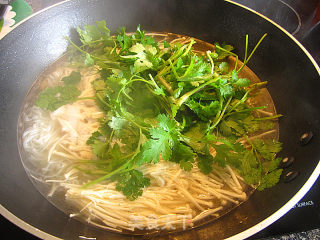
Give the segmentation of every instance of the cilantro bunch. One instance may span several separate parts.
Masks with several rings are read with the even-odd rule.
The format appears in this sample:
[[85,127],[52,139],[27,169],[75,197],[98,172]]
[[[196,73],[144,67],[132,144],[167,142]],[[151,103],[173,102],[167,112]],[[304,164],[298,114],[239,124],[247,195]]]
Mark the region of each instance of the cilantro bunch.
[[[183,170],[190,171],[196,163],[204,175],[212,172],[213,162],[223,167],[229,165],[238,171],[247,183],[258,186],[259,191],[278,183],[282,170],[277,168],[281,160],[275,156],[281,149],[281,144],[275,140],[250,140],[250,136],[262,130],[272,129],[274,125],[272,121],[282,115],[259,119],[255,111],[265,106],[251,107],[247,101],[260,88],[267,83],[252,83],[248,78],[240,78],[239,74],[266,35],[261,38],[252,52],[248,54],[248,36],[246,40],[245,58],[242,65],[238,66],[238,56],[232,52],[233,46],[215,43],[213,51],[207,51],[201,54],[193,50],[196,40],[191,38],[186,44],[176,43],[172,44],[165,41],[157,42],[153,37],[148,35],[138,26],[136,32],[129,34],[122,28],[112,36],[104,21],[100,21],[95,25],[90,25],[77,29],[82,45],[78,46],[69,39],[73,61],[88,66],[96,66],[101,76],[93,82],[96,103],[105,113],[105,117],[100,120],[100,128],[88,139],[87,144],[91,146],[96,159],[91,162],[102,174],[96,176],[96,180],[88,183],[85,187],[108,179],[117,182],[116,189],[122,192],[131,201],[142,195],[143,189],[149,185],[150,181],[138,168],[145,164],[154,164],[162,160],[178,163]],[[237,58],[235,66],[231,69],[228,62],[229,57]],[[246,147],[238,141],[241,137],[246,143]],[[42,99],[47,89],[37,99]],[[52,111],[56,108],[43,107]],[[81,52],[80,56],[73,52]],[[47,101],[53,101],[48,96]]]

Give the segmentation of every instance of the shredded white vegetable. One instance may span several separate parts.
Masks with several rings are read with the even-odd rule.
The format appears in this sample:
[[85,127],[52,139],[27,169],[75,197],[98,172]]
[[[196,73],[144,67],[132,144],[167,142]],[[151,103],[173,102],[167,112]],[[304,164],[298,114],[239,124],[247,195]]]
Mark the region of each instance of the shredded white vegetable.
[[[197,222],[209,216],[218,217],[227,206],[234,206],[247,199],[247,195],[244,190],[243,180],[229,165],[225,170],[215,165],[213,172],[205,176],[195,164],[190,173],[183,170],[176,163],[160,161],[156,164],[144,164],[140,169],[146,177],[150,178],[150,186],[144,190],[143,195],[134,201],[129,201],[122,193],[117,191],[115,182],[105,181],[85,189],[81,187],[91,179],[76,167],[79,160],[92,160],[94,156],[91,149],[86,143],[91,134],[99,128],[99,120],[104,115],[92,100],[82,100],[63,106],[51,113],[34,106],[25,113],[24,122],[27,127],[22,136],[24,149],[29,155],[27,161],[34,167],[27,169],[36,181],[49,185],[48,197],[53,196],[58,189],[63,189],[65,193],[65,201],[69,204],[76,206],[76,211],[69,213],[71,217],[80,217],[90,223],[104,228],[120,231],[124,230],[165,229],[185,228],[193,226]],[[82,92],[80,97],[91,97],[95,94],[90,82],[97,77],[93,69],[81,71],[82,77],[80,85]],[[46,81],[53,86],[63,76],[67,75],[72,70],[62,70],[62,72],[51,74]],[[88,171],[95,171],[88,166]]]

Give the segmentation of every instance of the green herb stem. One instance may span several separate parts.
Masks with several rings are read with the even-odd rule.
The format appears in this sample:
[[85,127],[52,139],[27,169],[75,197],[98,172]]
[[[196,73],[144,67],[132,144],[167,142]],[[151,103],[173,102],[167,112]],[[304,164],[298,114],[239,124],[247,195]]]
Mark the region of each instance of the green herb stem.
[[245,49],[245,53],[244,62],[248,61],[247,60],[248,46],[248,35],[246,35]]
[[131,159],[121,166],[115,170],[105,175],[90,182],[82,186],[83,189],[85,189],[89,187],[105,180],[112,177],[113,176],[118,173],[124,172],[122,171],[126,169],[126,168],[131,162],[133,158]]
[[236,54],[225,49],[219,46],[215,45],[215,49],[216,48],[229,54],[235,57],[236,57],[236,61],[234,69],[238,68],[237,67],[238,62],[238,58],[239,58],[237,54],[236,56]]
[[82,186],[83,189],[88,188],[88,187],[110,178],[116,174],[125,172],[130,171],[136,167],[136,165],[135,164],[129,168],[128,168],[135,158],[140,151],[141,146],[143,141],[141,128],[139,131],[139,135],[140,134],[138,145],[134,153],[129,155],[127,156],[129,156],[133,155],[130,160],[129,160],[121,166],[115,170],[103,176],[88,183]]
[[211,64],[211,74],[213,74],[214,70],[214,63],[212,57],[210,55],[211,51],[206,51],[206,54]]
[[153,83],[156,88],[159,89],[159,87],[155,81],[151,74],[149,74],[149,77]]
[[85,51],[75,44],[70,38],[66,37],[64,38],[74,47],[79,51],[84,54],[88,54],[94,59],[101,61],[110,61],[107,59],[103,59],[90,54],[89,52]]
[[261,121],[266,120],[270,120],[279,118],[283,116],[282,114],[278,114],[276,115],[267,117],[259,118],[255,118],[255,120]]
[[230,103],[232,99],[232,97],[230,97],[227,102],[222,111],[220,114],[219,118],[211,125],[213,126],[210,126],[210,130],[212,131],[219,123],[222,119],[226,110]]
[[192,46],[196,43],[194,39],[192,37],[190,41],[190,42],[187,46],[187,47],[186,51],[180,56],[182,57],[186,56],[190,51]]
[[94,97],[80,97],[82,98],[77,98],[76,101],[83,100],[96,100],[96,98]]
[[96,95],[99,100],[104,104],[111,109],[112,109],[112,106],[108,103],[101,97],[99,93],[96,94]]
[[215,78],[214,78],[202,84],[196,88],[195,88],[192,90],[186,93],[178,99],[177,104],[178,108],[179,107],[191,96],[197,92],[201,90],[208,85],[213,83],[219,80],[220,78],[221,77],[217,77]]
[[251,112],[258,109],[264,109],[268,107],[264,106],[261,106],[259,107],[254,107],[246,109],[241,110],[237,110],[233,112],[228,112],[226,115],[225,113],[225,117],[229,116],[236,113]]
[[173,89],[172,87],[162,76],[158,75],[157,74],[156,79],[160,80],[159,81],[166,89],[172,96],[173,94]]
[[258,47],[266,36],[268,35],[266,34],[264,34],[260,39],[254,48],[251,53],[248,57],[244,62],[240,68],[237,72],[240,72],[243,68],[249,61]]
[[178,78],[179,80],[179,77],[175,69],[171,60],[169,58],[168,61],[171,67],[173,73],[177,80]]

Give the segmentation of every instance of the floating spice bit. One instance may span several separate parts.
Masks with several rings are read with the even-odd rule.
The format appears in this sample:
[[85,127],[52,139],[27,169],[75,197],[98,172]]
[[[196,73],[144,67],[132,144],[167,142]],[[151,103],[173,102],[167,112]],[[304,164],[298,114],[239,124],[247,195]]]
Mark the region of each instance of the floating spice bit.
[[309,143],[313,136],[313,134],[310,130],[308,133],[305,133],[300,137],[299,142],[301,146],[303,146]]
[[286,168],[290,166],[291,166],[295,159],[293,158],[295,157],[286,157],[284,158],[283,158],[280,164],[281,169],[282,168]]
[[289,171],[289,172],[285,174],[284,178],[284,182],[287,183],[293,181],[299,174],[299,172],[297,171]]

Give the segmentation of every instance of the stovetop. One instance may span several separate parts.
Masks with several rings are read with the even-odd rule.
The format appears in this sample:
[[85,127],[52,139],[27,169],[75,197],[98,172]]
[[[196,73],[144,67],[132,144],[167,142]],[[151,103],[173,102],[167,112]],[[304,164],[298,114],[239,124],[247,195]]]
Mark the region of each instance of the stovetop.
[[[304,235],[306,240],[311,239],[320,239],[320,180],[319,178],[309,192],[305,195],[302,200],[293,207],[290,211],[276,222],[271,225],[262,231],[249,238],[249,240],[258,239],[274,239],[289,240],[300,239],[303,237],[299,237]],[[314,230],[308,237],[303,233],[310,230]],[[289,235],[292,233],[296,233],[298,234]],[[310,237],[314,235],[314,238]]]
[[[297,205],[284,216],[274,223],[265,229],[251,237],[247,240],[275,240],[314,239],[320,239],[320,179],[318,179],[312,188]],[[3,234],[4,232],[6,236],[14,236],[14,239],[39,240],[38,238],[20,229],[20,228],[9,222],[3,217],[0,214],[0,229]],[[310,234],[304,233],[309,230],[313,230]],[[289,235],[292,233],[296,233],[298,234]]]
[[[320,65],[320,0],[267,0],[233,0],[261,13],[280,25],[290,33],[307,48],[318,64]],[[320,177],[310,190],[298,204],[284,216],[274,223],[262,231],[249,238],[250,240],[257,239],[279,239],[283,240],[306,239],[320,239]]]
[[[319,0],[267,0],[232,0],[249,7],[265,15],[275,21],[298,39],[309,51],[320,65],[320,24],[319,20],[320,4]],[[284,239],[320,239],[320,180],[319,178],[311,189],[298,204],[284,216],[264,230],[249,238],[250,240],[257,239]],[[7,236],[13,236],[17,239],[37,240],[37,238],[27,233],[8,221],[0,215],[0,230]],[[296,235],[290,235],[290,233],[299,233]],[[311,230],[310,234],[305,232]]]

